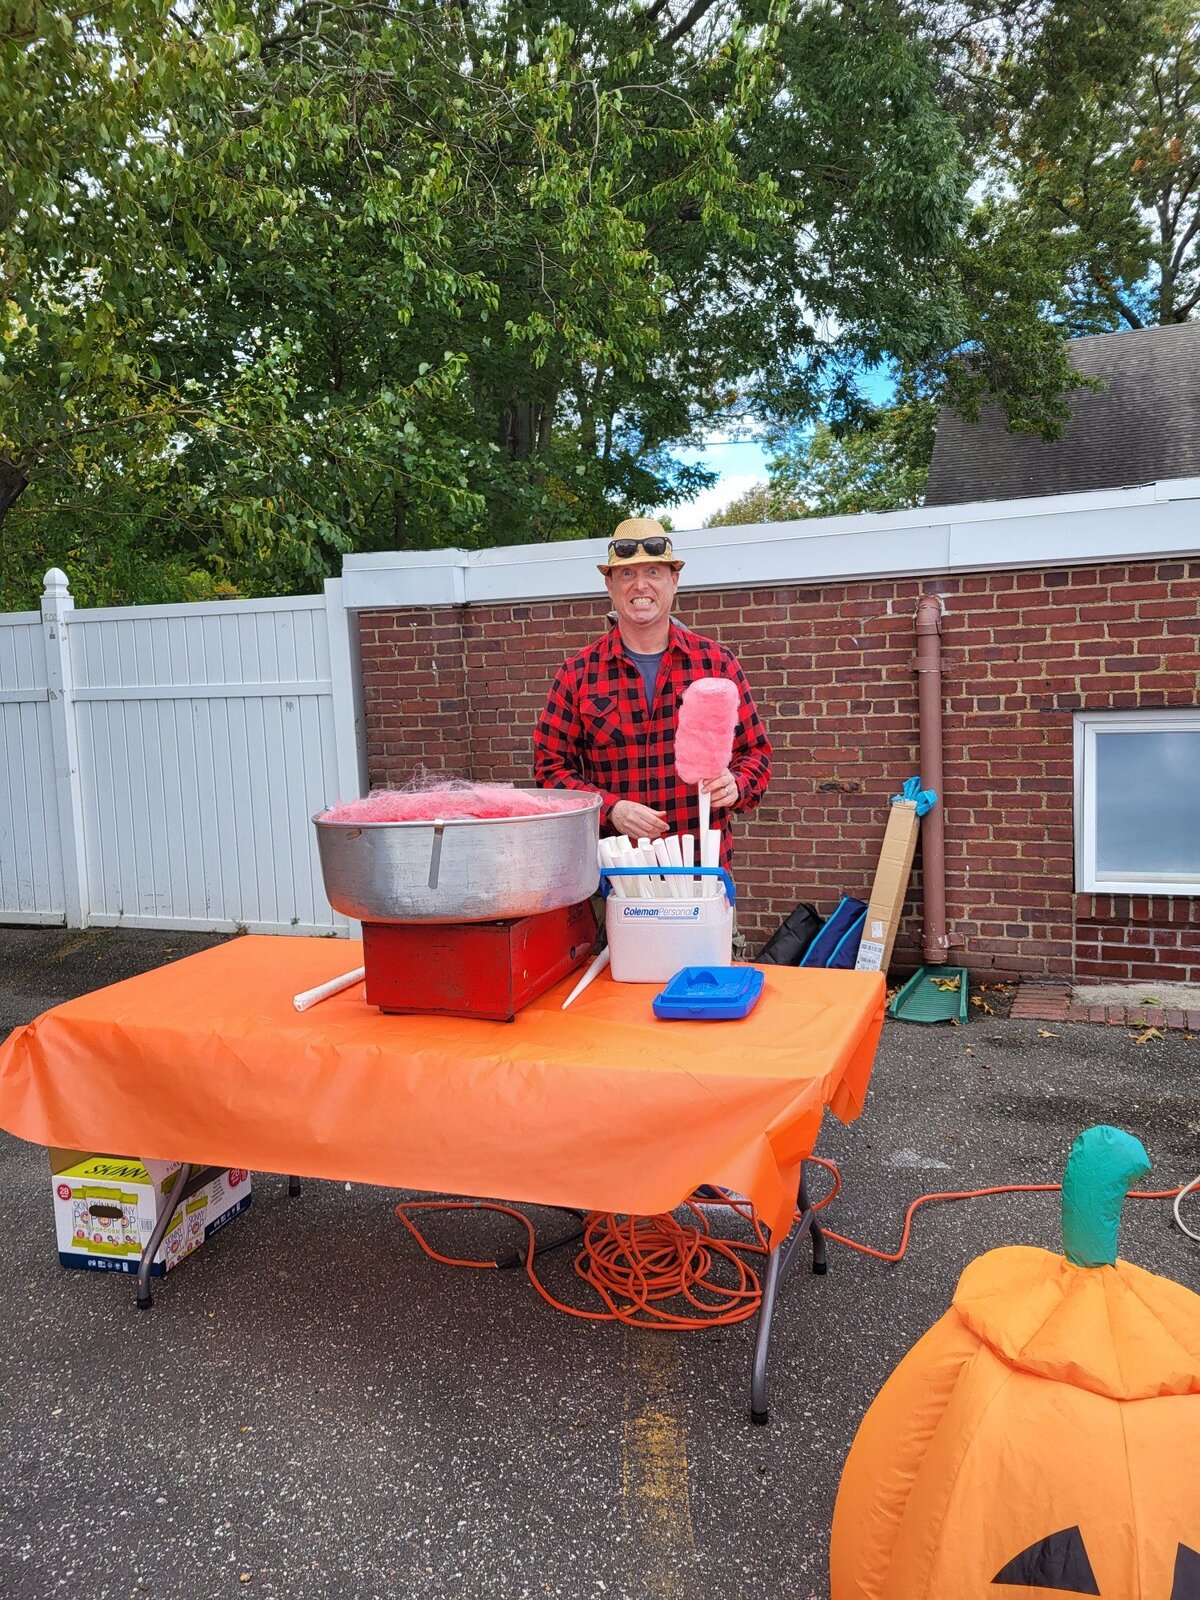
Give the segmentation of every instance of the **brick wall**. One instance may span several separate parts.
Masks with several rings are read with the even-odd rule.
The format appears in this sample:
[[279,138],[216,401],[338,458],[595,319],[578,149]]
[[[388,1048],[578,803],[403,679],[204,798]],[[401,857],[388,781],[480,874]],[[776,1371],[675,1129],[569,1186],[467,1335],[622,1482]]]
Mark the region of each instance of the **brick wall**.
[[1083,894],[1076,896],[1076,978],[1081,982],[1116,981],[1176,983],[1200,981],[1200,903],[1188,898],[1120,896]]
[[[868,895],[890,796],[919,765],[913,614],[921,592],[943,596],[945,819],[950,958],[980,975],[1079,975],[1200,981],[1200,900],[1076,896],[1073,882],[1073,711],[1199,705],[1200,563],[1175,561],[918,580],[864,582],[679,594],[677,613],[688,625],[729,645],[741,658],[775,746],[773,785],[757,814],[738,823],[735,859],[740,921],[754,950],[800,898],[828,911],[840,892]],[[371,784],[404,783],[417,763],[479,779],[529,781],[531,733],[552,673],[564,656],[604,630],[607,599],[600,591],[597,600],[363,614],[361,633]],[[920,964],[920,858],[892,964],[901,973]]]

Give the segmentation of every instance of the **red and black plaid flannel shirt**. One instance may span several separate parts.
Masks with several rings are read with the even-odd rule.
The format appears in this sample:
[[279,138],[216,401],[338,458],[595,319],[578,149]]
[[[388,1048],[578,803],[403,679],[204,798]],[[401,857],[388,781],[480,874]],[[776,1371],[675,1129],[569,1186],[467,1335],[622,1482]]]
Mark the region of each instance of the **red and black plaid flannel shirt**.
[[[739,661],[730,650],[672,621],[667,649],[660,665],[653,706],[647,711],[642,678],[624,650],[618,627],[565,661],[554,680],[534,735],[535,778],[540,787],[599,792],[602,796],[601,829],[608,833],[610,808],[620,800],[633,800],[665,814],[669,833],[699,833],[697,788],[680,782],[674,767],[674,736],[683,689],[700,677],[726,677],[738,684],[740,710],[730,769],[738,783],[739,797],[732,810],[746,812],[757,806],[768,785],[772,750]],[[728,867],[731,858],[730,809],[713,812],[709,825],[722,828],[721,864]]]

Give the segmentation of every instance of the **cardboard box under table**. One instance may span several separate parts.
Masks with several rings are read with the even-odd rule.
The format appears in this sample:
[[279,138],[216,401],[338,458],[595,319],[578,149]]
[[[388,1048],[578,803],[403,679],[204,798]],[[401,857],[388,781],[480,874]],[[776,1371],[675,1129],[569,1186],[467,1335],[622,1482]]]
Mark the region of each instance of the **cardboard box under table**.
[[[883,1018],[885,987],[880,974],[767,967],[763,997],[748,1017],[721,1023],[655,1020],[648,989],[600,977],[564,1012],[570,976],[505,1022],[446,1016],[388,1016],[367,1003],[359,986],[298,1014],[291,996],[341,974],[362,959],[353,941],[245,936],[53,1008],[0,1045],[0,1127],[49,1146],[132,1149],[156,1159],[188,1152],[192,1162],[636,1216],[671,1212],[704,1182],[738,1191],[754,1203],[772,1244],[755,1352],[754,1409],[765,1417],[765,1360],[775,1282],[803,1229],[789,1240],[806,1158],[814,1149],[825,1107],[847,1122],[861,1111]],[[808,1212],[814,1251],[824,1244]]]
[[165,1206],[170,1208],[162,1237],[148,1263],[149,1275],[162,1276],[189,1256],[251,1204],[250,1172],[238,1169],[196,1175],[202,1178],[179,1203],[181,1164],[53,1148],[49,1152],[56,1235],[60,1263],[66,1267],[137,1273],[143,1253],[150,1243]]

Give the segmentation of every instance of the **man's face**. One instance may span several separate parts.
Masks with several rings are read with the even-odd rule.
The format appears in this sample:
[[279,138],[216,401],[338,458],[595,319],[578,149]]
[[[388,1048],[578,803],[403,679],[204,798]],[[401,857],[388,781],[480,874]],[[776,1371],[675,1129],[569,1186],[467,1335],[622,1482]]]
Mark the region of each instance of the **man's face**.
[[643,627],[669,618],[680,575],[670,565],[644,562],[612,569],[605,579],[606,586],[620,622]]

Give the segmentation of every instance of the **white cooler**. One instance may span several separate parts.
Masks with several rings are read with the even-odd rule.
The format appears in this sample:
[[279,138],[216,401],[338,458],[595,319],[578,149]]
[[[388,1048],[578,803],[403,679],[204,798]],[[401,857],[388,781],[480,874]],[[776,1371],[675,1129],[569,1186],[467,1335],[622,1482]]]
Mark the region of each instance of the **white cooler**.
[[[664,983],[686,966],[727,966],[731,964],[735,890],[730,877],[720,868],[673,869],[673,874],[694,879],[702,874],[706,887],[714,877],[718,880],[717,892],[700,899],[682,899],[671,896],[648,898],[623,898],[610,891],[606,903],[606,929],[611,975],[615,981],[637,983]],[[670,869],[660,868],[641,871],[639,878],[660,877]],[[616,875],[606,868],[601,877]]]

